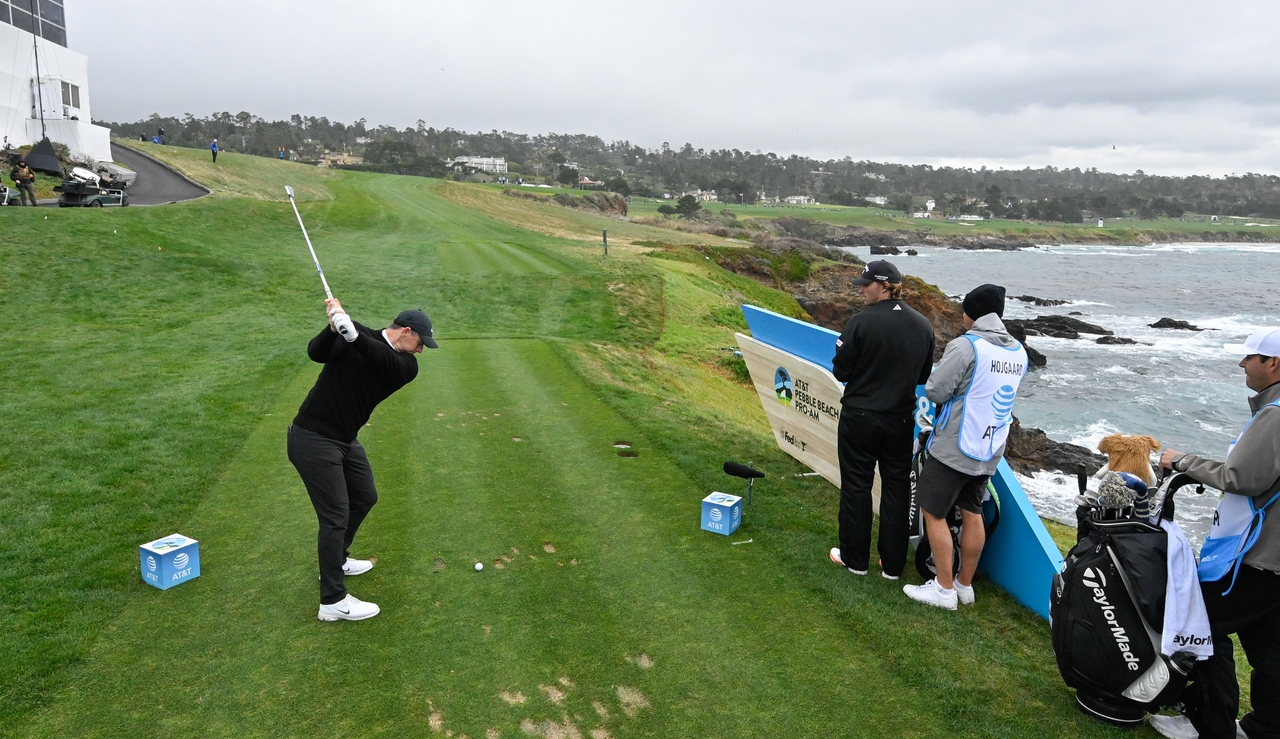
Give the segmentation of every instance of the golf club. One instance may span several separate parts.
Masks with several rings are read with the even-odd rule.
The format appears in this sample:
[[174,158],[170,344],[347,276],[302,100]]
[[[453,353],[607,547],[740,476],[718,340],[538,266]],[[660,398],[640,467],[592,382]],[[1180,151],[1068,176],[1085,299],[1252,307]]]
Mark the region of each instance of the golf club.
[[[289,186],[284,187],[294,211],[321,280],[327,299],[333,299],[333,295],[322,269],[296,205],[293,188]],[[347,332],[354,332],[354,326],[346,321],[334,324],[341,335],[349,341],[353,340]]]

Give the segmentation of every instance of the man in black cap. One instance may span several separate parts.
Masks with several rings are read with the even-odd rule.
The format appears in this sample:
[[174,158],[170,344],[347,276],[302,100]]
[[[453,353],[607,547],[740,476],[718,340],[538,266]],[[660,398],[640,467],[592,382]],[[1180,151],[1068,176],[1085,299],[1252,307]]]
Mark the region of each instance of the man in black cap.
[[[924,391],[937,406],[934,428],[928,443],[929,454],[921,470],[916,491],[936,569],[936,577],[921,586],[904,585],[904,592],[913,600],[950,610],[976,602],[972,582],[985,541],[982,508],[989,478],[995,472],[1004,452],[1017,391],[1029,363],[1025,349],[1010,335],[1001,320],[1005,303],[1005,288],[986,283],[968,293],[962,303],[965,334],[949,342]],[[957,504],[962,513],[960,570],[953,578],[953,542],[948,519]]]
[[362,620],[379,614],[378,605],[359,600],[346,591],[344,578],[371,570],[373,562],[349,558],[349,551],[357,530],[378,498],[369,461],[357,435],[379,403],[415,378],[419,369],[414,355],[426,348],[437,348],[429,318],[420,309],[400,312],[391,327],[378,331],[353,322],[336,299],[326,300],[330,323],[307,346],[309,358],[325,365],[288,430],[288,455],[307,488],[319,521],[318,546],[321,597],[318,618],[323,621]]
[[866,575],[869,569],[872,510],[871,490],[878,462],[881,480],[880,521],[878,547],[883,577],[897,581],[905,564],[909,536],[910,474],[916,402],[916,386],[929,380],[935,344],[933,325],[901,299],[903,277],[893,264],[884,260],[868,263],[861,277],[854,279],[867,307],[850,318],[838,340],[833,365],[834,376],[846,384],[838,430],[838,452],[841,476],[841,498],[839,516],[840,547],[829,550],[831,559],[857,575]]

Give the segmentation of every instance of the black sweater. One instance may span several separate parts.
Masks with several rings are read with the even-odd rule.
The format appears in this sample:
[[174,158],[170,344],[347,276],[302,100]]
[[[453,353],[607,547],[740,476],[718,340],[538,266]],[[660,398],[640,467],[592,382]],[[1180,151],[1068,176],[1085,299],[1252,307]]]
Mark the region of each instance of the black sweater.
[[930,376],[935,345],[934,331],[931,322],[901,300],[883,300],[869,306],[849,319],[839,339],[833,363],[833,373],[837,380],[847,383],[841,404],[847,408],[882,413],[907,415],[913,413],[916,405],[916,386],[925,383]]
[[316,382],[301,406],[292,424],[326,437],[346,443],[354,441],[378,404],[416,377],[418,370],[417,361],[413,354],[394,350],[382,336],[381,332],[353,322],[358,332],[356,340],[349,343],[327,326],[308,345],[307,351],[311,360],[325,365]]

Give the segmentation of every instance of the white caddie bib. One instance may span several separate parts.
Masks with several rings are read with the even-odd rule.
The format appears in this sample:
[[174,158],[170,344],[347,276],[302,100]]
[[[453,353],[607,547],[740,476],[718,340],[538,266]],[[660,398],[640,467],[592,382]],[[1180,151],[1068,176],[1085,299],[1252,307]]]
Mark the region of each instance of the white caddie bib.
[[[1274,496],[1260,508],[1256,508],[1253,498],[1224,491],[1215,511],[1209,533],[1200,551],[1199,576],[1201,581],[1216,581],[1232,572],[1232,583],[1245,554],[1257,540],[1266,510],[1280,495]],[[1237,438],[1229,447],[1227,456],[1229,460],[1239,440],[1256,418],[1256,414],[1250,420]],[[1280,401],[1275,401],[1266,405],[1280,407]]]
[[1006,348],[972,335],[965,335],[975,350],[975,361],[972,379],[965,393],[959,435],[959,448],[967,456],[980,461],[989,461],[996,451],[1005,444],[1011,424],[1013,406],[1017,391],[1028,364],[1027,353],[1020,343],[1014,348]]

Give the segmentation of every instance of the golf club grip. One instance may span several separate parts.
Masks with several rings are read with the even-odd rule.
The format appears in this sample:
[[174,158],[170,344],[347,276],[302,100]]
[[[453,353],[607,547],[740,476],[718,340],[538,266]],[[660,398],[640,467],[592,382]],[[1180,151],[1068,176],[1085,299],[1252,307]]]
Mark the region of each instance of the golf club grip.
[[334,299],[323,272],[300,215],[292,194],[289,195],[290,202],[300,226],[319,275],[325,292],[328,299]]

